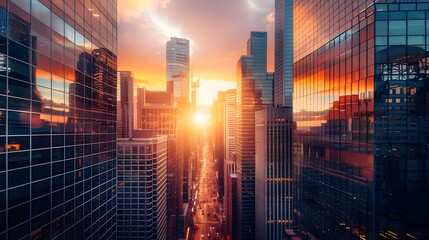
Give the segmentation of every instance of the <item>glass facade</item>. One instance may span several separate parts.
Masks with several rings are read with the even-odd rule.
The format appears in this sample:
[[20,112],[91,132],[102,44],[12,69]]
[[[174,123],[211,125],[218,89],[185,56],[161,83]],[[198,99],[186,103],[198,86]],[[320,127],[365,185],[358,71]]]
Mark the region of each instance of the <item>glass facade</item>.
[[[237,169],[238,180],[237,183],[239,207],[239,239],[255,239],[255,111],[263,107],[263,104],[271,105],[273,103],[272,88],[272,74],[268,74],[266,70],[267,38],[266,32],[252,32],[248,43],[248,49],[247,56],[242,56],[237,63],[237,81],[236,98],[237,96],[236,115],[237,119],[236,126],[236,147]],[[268,88],[271,90],[266,92],[264,88]],[[271,79],[266,76],[271,75]],[[265,96],[264,93],[270,93]]]
[[427,115],[427,57],[429,21],[429,1],[337,1],[327,2],[295,1],[294,11],[295,19],[294,107],[294,120],[297,125],[294,136],[295,209],[297,224],[305,231],[321,239],[428,239],[428,206],[427,137],[428,124]]
[[275,107],[267,107],[256,112],[255,117],[255,175],[255,179],[256,197],[255,195],[256,219],[257,223],[255,227],[256,231],[256,239],[283,239],[285,229],[293,229],[292,218],[292,140],[292,112],[291,108]]
[[184,101],[184,103],[189,103],[190,91],[190,45],[189,40],[181,38],[172,37],[166,44],[166,65],[167,91],[174,94],[175,104],[180,103]]
[[0,239],[109,239],[115,237],[116,225],[116,67],[117,30],[116,13],[117,1],[107,0],[102,4],[97,1],[25,0],[1,0],[0,5]]
[[134,111],[133,113],[134,106],[133,101],[134,103],[134,77],[132,72],[128,71],[118,71],[118,93],[119,91],[118,103],[117,114],[118,114],[117,119],[117,138],[126,138],[131,137],[133,129],[134,123]]
[[274,78],[274,105],[279,106],[292,107],[292,77],[293,69],[292,71],[293,59],[293,0],[275,0],[275,73]]
[[117,166],[118,170],[118,200],[117,223],[118,227],[117,236],[118,239],[142,239],[151,240],[156,239],[163,240],[167,240],[167,136],[139,136],[141,134],[134,134],[132,140],[124,139],[118,139],[118,162]]

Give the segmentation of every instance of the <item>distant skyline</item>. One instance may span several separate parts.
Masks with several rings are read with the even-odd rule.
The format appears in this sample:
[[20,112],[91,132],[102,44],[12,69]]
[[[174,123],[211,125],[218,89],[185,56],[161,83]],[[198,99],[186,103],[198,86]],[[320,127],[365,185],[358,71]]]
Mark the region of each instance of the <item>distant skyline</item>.
[[118,70],[129,70],[134,72],[136,85],[140,87],[145,87],[150,90],[164,90],[166,82],[165,65],[166,52],[165,43],[172,37],[181,37],[189,39],[191,43],[191,77],[202,80],[201,84],[199,105],[210,105],[218,91],[235,88],[236,72],[236,62],[246,49],[246,41],[250,31],[268,31],[268,70],[273,71],[273,42],[274,20],[274,1],[256,0],[228,1],[230,0],[206,1],[180,0],[131,0],[129,1],[118,1],[119,42],[118,61]]

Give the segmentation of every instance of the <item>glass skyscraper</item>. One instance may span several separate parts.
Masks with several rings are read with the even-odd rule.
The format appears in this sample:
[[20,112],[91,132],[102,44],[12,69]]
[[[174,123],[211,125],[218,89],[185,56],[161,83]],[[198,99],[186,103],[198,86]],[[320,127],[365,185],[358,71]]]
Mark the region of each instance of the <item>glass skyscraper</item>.
[[190,91],[190,45],[189,40],[183,38],[179,38],[171,37],[170,41],[166,42],[166,71],[167,87],[167,91],[173,93],[176,104],[181,103],[189,103]]
[[285,229],[293,229],[292,218],[293,213],[292,204],[292,112],[291,108],[279,107],[267,107],[255,113],[255,193],[256,239],[283,239]]
[[294,89],[294,119],[297,125],[294,137],[295,209],[297,224],[301,230],[321,239],[429,239],[429,227],[428,148],[428,85],[429,2],[425,1],[294,1],[295,30]]
[[118,113],[117,120],[117,138],[128,138],[132,136],[134,121],[134,77],[132,71],[118,71],[117,78],[118,84],[118,101],[117,115]]
[[292,107],[292,77],[293,71],[292,67],[293,63],[293,0],[275,0],[275,63],[274,86],[274,105],[279,106]]
[[89,1],[10,0],[0,2],[0,239],[114,239],[116,232],[116,97],[117,1],[107,0],[102,3]]
[[[238,179],[237,183],[239,207],[239,227],[239,239],[255,239],[255,111],[263,107],[264,104],[269,105],[273,104],[273,100],[272,88],[273,90],[272,74],[267,73],[267,32],[252,32],[247,44],[247,55],[240,58],[237,64],[237,90],[236,95],[237,99],[236,112],[237,119],[236,126],[236,146],[237,168]],[[264,90],[269,89],[269,91]]]

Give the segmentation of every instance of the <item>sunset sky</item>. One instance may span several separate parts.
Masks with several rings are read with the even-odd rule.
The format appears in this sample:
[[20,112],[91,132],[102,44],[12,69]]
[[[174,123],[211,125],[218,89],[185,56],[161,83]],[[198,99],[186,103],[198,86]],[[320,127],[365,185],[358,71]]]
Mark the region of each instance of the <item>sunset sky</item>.
[[235,88],[236,68],[236,63],[240,56],[246,54],[246,43],[250,35],[250,31],[268,31],[268,55],[269,72],[273,70],[273,60],[274,0],[159,0],[119,0],[119,33],[118,70],[130,70],[134,72],[135,78],[139,87],[143,86],[151,90],[165,90],[165,44],[171,36],[187,38],[191,41],[191,73],[195,79],[201,79],[199,105],[210,105],[219,90]]

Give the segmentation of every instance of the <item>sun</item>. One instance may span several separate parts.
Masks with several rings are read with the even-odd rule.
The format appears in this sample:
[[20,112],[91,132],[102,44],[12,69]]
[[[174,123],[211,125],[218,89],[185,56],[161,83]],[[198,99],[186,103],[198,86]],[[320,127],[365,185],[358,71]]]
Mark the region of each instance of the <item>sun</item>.
[[209,123],[210,116],[208,114],[199,112],[194,115],[194,121],[197,125],[201,126],[206,125]]

